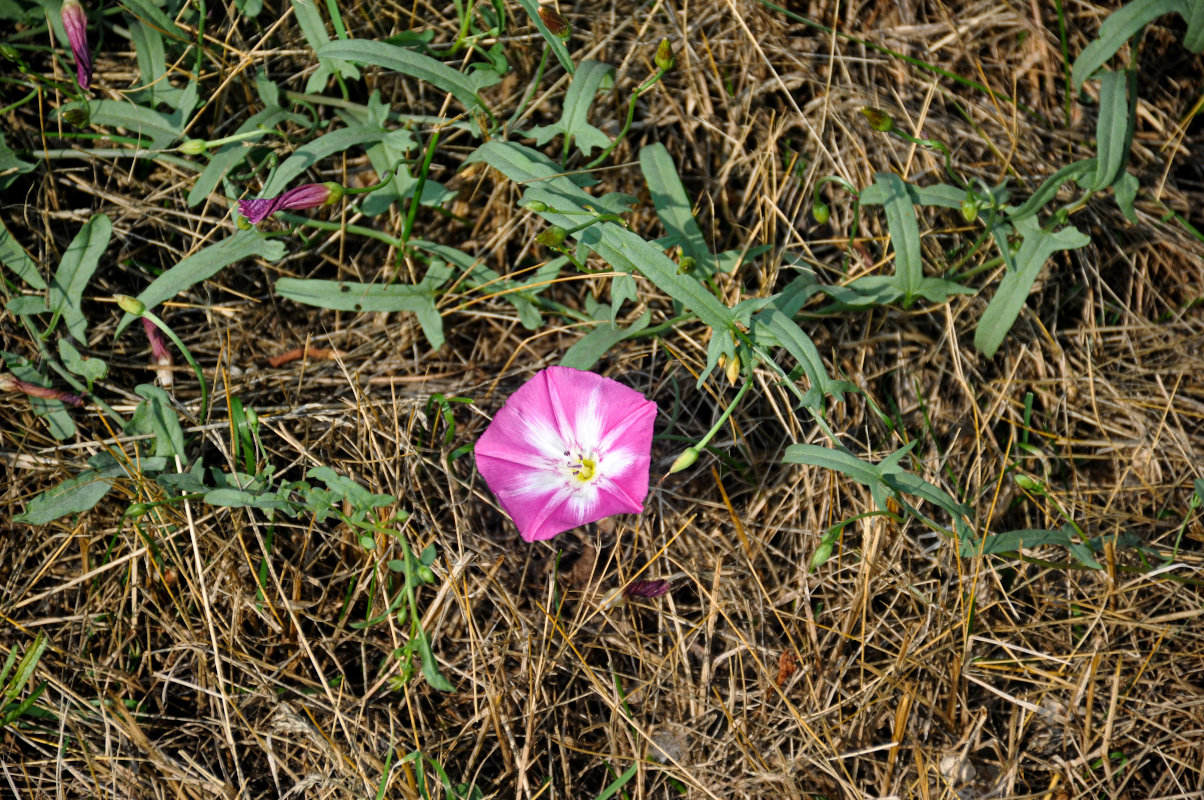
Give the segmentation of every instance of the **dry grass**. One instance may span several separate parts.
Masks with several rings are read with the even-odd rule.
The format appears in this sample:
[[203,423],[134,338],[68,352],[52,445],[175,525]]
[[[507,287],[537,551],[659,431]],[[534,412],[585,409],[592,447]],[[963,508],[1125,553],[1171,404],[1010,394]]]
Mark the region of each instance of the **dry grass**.
[[[352,529],[187,503],[134,524],[121,516],[134,497],[130,486],[81,518],[30,530],[9,521],[35,493],[74,473],[89,454],[123,445],[97,414],[77,413],[78,440],[55,443],[20,395],[1,398],[0,650],[25,649],[39,631],[51,642],[34,677],[49,684],[38,705],[54,716],[0,730],[0,793],[22,798],[373,797],[420,797],[415,769],[386,757],[418,750],[488,797],[592,798],[635,763],[624,797],[1172,798],[1204,794],[1204,635],[1200,521],[1182,524],[1204,451],[1204,320],[1194,303],[1204,290],[1204,248],[1161,214],[1155,198],[1202,224],[1201,127],[1180,122],[1204,89],[1201,60],[1181,50],[1182,25],[1164,20],[1145,39],[1134,167],[1143,184],[1140,225],[1128,225],[1107,199],[1075,217],[1094,244],[1053,260],[998,357],[984,360],[970,341],[991,289],[945,306],[826,315],[804,323],[827,360],[897,422],[892,432],[859,396],[831,409],[830,422],[856,452],[880,457],[916,437],[915,469],[973,506],[981,532],[1061,526],[1067,515],[1091,535],[1134,534],[1149,551],[1107,549],[1099,572],[1071,566],[1061,548],[970,559],[920,524],[867,515],[846,526],[831,561],[812,572],[807,564],[826,529],[875,509],[867,489],[827,470],[780,466],[784,446],[819,438],[769,372],[717,440],[740,468],[707,462],[661,481],[682,440],[657,441],[647,513],[594,525],[533,547],[522,544],[465,458],[450,462],[423,409],[431,392],[461,395],[454,446],[472,442],[504,397],[536,369],[554,362],[581,333],[561,322],[527,332],[504,301],[464,287],[442,298],[449,343],[432,354],[411,315],[348,315],[299,307],[271,294],[280,275],[377,279],[393,257],[383,244],[347,235],[273,264],[244,264],[182,297],[164,313],[214,379],[218,407],[198,433],[207,464],[232,468],[226,396],[258,410],[276,473],[298,479],[311,466],[329,465],[413,512],[401,533],[417,548],[436,545],[438,582],[419,593],[425,628],[455,693],[436,693],[419,677],[399,691],[390,687],[409,629],[391,617],[364,630],[351,625],[386,608],[384,560],[399,557],[394,539],[365,552]],[[1047,126],[1003,102],[857,44],[791,22],[748,0],[708,0],[697,4],[560,6],[574,26],[573,51],[618,65],[620,87],[643,80],[660,36],[674,39],[678,66],[641,106],[634,131],[597,188],[642,196],[632,226],[650,237],[660,233],[634,160],[638,145],[660,140],[673,155],[716,250],[769,241],[778,249],[719,282],[728,302],[778,291],[790,277],[780,254],[799,253],[835,283],[852,202],[835,193],[828,227],[810,221],[810,186],[829,173],[863,187],[884,169],[921,183],[941,179],[934,156],[869,130],[858,108],[886,108],[904,128],[949,142],[959,171],[1025,188],[1091,150],[1093,110],[1076,102],[1067,125],[1055,4],[1011,2],[794,3],[795,12],[987,85],[1055,121]],[[188,175],[157,163],[74,160],[32,173],[3,199],[4,220],[42,264],[55,264],[76,226],[96,210],[114,219],[114,243],[89,293],[91,351],[111,361],[117,410],[132,410],[134,384],[151,380],[136,336],[111,342],[118,315],[99,299],[144,286],[147,267],[168,266],[230,224],[221,198],[187,211]],[[472,141],[449,136],[432,173],[458,192],[461,222],[422,212],[419,235],[454,244],[504,274],[535,264],[537,219],[516,205],[516,187],[479,167],[455,174]],[[720,379],[694,389],[706,352],[705,327],[692,324],[622,345],[598,367],[659,401],[663,434],[700,437],[732,395]],[[289,13],[266,40],[257,26],[218,6],[211,21],[214,95],[190,135],[224,136],[242,121],[259,68],[298,92],[314,64]],[[455,31],[451,7],[379,3],[344,11],[353,35],[380,39],[416,24],[444,41]],[[506,44],[514,74],[488,95],[494,109],[516,108],[540,54],[528,31]],[[932,214],[923,233],[927,257],[939,265],[966,230],[958,217]],[[97,62],[101,97],[137,80],[131,55],[108,48]],[[393,76],[370,80],[393,104],[437,112],[440,100]],[[1072,55],[1086,44],[1108,7],[1066,3]],[[547,293],[569,307],[606,294],[606,280],[582,275]],[[8,114],[9,143],[40,148],[38,108]],[[637,576],[672,580],[665,598],[617,601],[614,591]],[[553,120],[566,83],[553,70],[527,118]],[[2,349],[31,357],[36,351],[11,316],[2,317]],[[672,305],[644,282],[638,306],[668,320]],[[1011,464],[1048,484],[1046,495],[1026,494],[1006,471]],[[318,179],[343,180],[366,170],[353,152]],[[334,350],[272,366],[265,359],[305,345]],[[195,411],[195,380],[181,370],[174,392]],[[1022,452],[1025,393],[1034,394],[1029,456]],[[594,110],[598,125],[622,115],[623,98]],[[397,231],[397,217],[355,221]],[[872,214],[866,253],[881,251]]]

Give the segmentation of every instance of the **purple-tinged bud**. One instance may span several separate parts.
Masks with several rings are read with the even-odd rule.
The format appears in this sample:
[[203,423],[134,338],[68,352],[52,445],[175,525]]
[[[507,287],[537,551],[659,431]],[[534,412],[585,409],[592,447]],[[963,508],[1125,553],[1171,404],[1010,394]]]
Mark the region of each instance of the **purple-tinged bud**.
[[637,580],[628,585],[624,590],[624,594],[629,597],[654,598],[662,596],[668,592],[670,585],[669,580],[659,579],[657,580]]
[[658,45],[654,58],[654,63],[657,68],[662,71],[667,71],[673,68],[675,61],[671,44],[669,38],[662,38]]
[[0,374],[0,391],[7,392],[18,392],[26,394],[27,396],[50,400],[57,400],[66,404],[78,407],[84,404],[83,398],[64,390],[46,387],[20,380],[9,374]]
[[93,70],[92,59],[87,40],[87,16],[79,0],[66,0],[62,3],[61,14],[62,23],[76,64],[78,85],[84,90],[89,88]]
[[334,203],[342,199],[346,191],[341,185],[331,182],[316,184],[307,184],[293,188],[273,198],[262,198],[237,201],[240,214],[253,224],[257,224],[278,211],[285,210],[296,210],[313,208]]
[[557,248],[561,246],[567,237],[567,232],[562,226],[551,226],[538,234],[536,237],[536,242],[546,247]]
[[540,18],[551,33],[563,40],[567,40],[571,35],[571,27],[566,18],[554,9],[548,6],[540,5],[538,11]]
[[867,119],[872,129],[879,132],[889,132],[895,129],[895,125],[892,117],[884,112],[870,107],[863,107],[861,112]]
[[147,317],[143,316],[141,320],[151,347],[152,363],[160,383],[165,389],[172,386],[174,381],[172,372],[173,358],[167,346],[167,340],[161,329]]

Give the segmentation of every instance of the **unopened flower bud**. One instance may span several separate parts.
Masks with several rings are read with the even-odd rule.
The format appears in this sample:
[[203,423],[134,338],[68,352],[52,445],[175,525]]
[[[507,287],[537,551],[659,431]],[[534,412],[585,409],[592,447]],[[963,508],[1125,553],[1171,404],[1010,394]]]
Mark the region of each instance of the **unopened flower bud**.
[[76,64],[78,85],[85,90],[89,88],[93,70],[92,56],[87,41],[87,16],[79,0],[65,0],[61,7],[61,20]]
[[147,317],[143,316],[141,320],[146,334],[151,347],[152,363],[160,383],[165,389],[172,386],[174,382],[171,367],[173,363],[173,358],[167,346],[167,341],[161,329]]
[[522,205],[526,208],[534,212],[539,213],[547,211],[548,207],[545,203],[535,200],[524,201]]
[[830,217],[830,210],[828,206],[821,201],[816,201],[813,205],[811,211],[813,217],[818,224],[826,224]]
[[977,200],[971,195],[968,194],[961,202],[960,207],[961,214],[967,223],[972,223],[977,219],[979,210]]
[[566,41],[571,36],[571,27],[566,18],[557,11],[549,6],[541,5],[538,10],[539,15],[544,24],[552,34]]
[[186,140],[178,146],[177,151],[187,155],[201,155],[209,149],[207,140],[197,139],[194,138]]
[[675,61],[671,44],[669,38],[662,38],[658,45],[654,58],[654,63],[659,70],[663,71],[667,71],[673,68]]
[[833,550],[833,546],[832,542],[826,541],[822,541],[818,546],[812,556],[809,567],[809,571],[813,571],[823,565],[831,557]]
[[430,584],[434,583],[436,581],[436,577],[433,571],[426,565],[419,565],[416,571],[418,577],[423,583]]
[[73,107],[65,111],[61,114],[61,118],[73,127],[81,128],[87,124],[90,118],[90,114],[87,108],[81,107]]
[[19,51],[9,43],[0,43],[0,56],[10,61],[16,62],[20,61]]
[[730,385],[734,386],[738,381],[740,374],[740,359],[738,355],[734,355],[727,363],[725,369],[725,375]]
[[879,132],[889,132],[895,129],[895,125],[892,117],[884,112],[870,107],[862,107],[861,112],[867,119],[872,129]]
[[84,401],[82,397],[61,389],[56,389],[39,385],[21,380],[9,374],[0,374],[0,391],[7,392],[19,392],[31,397],[49,400],[57,400],[65,404],[78,407],[83,405]]
[[536,242],[546,247],[556,248],[562,245],[567,236],[567,232],[562,226],[551,226],[538,234],[536,238]]
[[1044,493],[1044,484],[1039,480],[1025,474],[1019,473],[1014,475],[1014,481],[1023,490],[1039,494]]
[[143,503],[134,503],[128,507],[124,514],[125,517],[130,517],[135,518],[145,515],[150,509],[150,505]]
[[673,474],[686,469],[693,465],[698,459],[700,452],[696,447],[690,447],[679,455],[673,463],[668,474]]
[[690,274],[696,266],[696,259],[690,256],[681,256],[679,260],[679,267],[676,274]]
[[141,317],[146,311],[146,304],[136,298],[126,295],[116,295],[115,299],[118,305],[124,312]]
[[670,585],[669,581],[664,579],[656,580],[637,580],[628,585],[624,590],[624,594],[629,597],[638,597],[651,599],[662,596],[668,592]]

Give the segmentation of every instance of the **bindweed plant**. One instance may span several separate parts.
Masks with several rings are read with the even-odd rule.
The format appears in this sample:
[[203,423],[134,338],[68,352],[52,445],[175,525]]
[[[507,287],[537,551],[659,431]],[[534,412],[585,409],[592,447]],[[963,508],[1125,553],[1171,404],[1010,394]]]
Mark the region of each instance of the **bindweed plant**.
[[[986,288],[970,281],[987,268],[1003,273],[975,327],[974,344],[988,358],[998,352],[1044,267],[1057,252],[1085,247],[1090,240],[1071,218],[1109,189],[1125,217],[1135,221],[1139,182],[1127,169],[1137,101],[1133,69],[1104,69],[1103,64],[1154,15],[1176,11],[1188,19],[1185,47],[1204,50],[1202,3],[1135,2],[1115,14],[1073,68],[1072,87],[1098,82],[1096,155],[1064,166],[1020,200],[1012,186],[962,177],[947,144],[906,134],[881,110],[864,114],[873,130],[940,154],[947,181],[917,185],[884,170],[860,190],[842,179],[817,182],[813,208],[818,222],[830,220],[818,187],[834,182],[855,195],[849,239],[856,238],[862,209],[882,207],[894,270],[830,286],[803,269],[787,285],[731,300],[729,292],[742,265],[793,256],[751,239],[738,249],[712,250],[672,156],[661,143],[642,144],[634,153],[661,235],[650,239],[632,221],[641,200],[627,193],[594,194],[595,175],[626,145],[638,115],[678,64],[668,39],[629,59],[643,72],[621,75],[615,66],[573,52],[567,23],[531,0],[520,0],[526,18],[516,19],[503,3],[456,4],[456,36],[446,47],[417,30],[384,39],[353,38],[333,3],[326,18],[310,1],[290,3],[315,64],[301,92],[286,88],[261,71],[246,88],[252,107],[233,131],[210,139],[192,135],[206,109],[206,16],[203,4],[134,2],[88,18],[73,0],[56,17],[20,0],[0,6],[0,17],[28,26],[2,50],[26,95],[8,108],[52,97],[65,148],[10,150],[0,141],[0,188],[36,166],[83,159],[154,160],[186,177],[190,210],[210,204],[231,208],[230,217],[164,270],[145,276],[136,297],[120,298],[119,338],[139,319],[168,338],[196,376],[200,402],[186,406],[163,386],[136,384],[137,406],[126,416],[110,406],[109,363],[87,351],[89,319],[85,301],[113,232],[108,216],[96,213],[81,225],[49,281],[11,233],[0,229],[0,262],[8,272],[5,310],[20,319],[36,349],[36,360],[4,352],[8,390],[24,392],[54,438],[68,440],[78,432],[67,406],[88,405],[125,436],[122,446],[105,444],[76,476],[30,500],[18,520],[34,526],[86,512],[118,485],[131,496],[129,524],[170,524],[169,510],[185,502],[249,510],[271,523],[286,518],[347,525],[367,553],[385,536],[396,539],[403,557],[386,561],[387,612],[409,625],[409,642],[396,652],[403,684],[417,655],[428,683],[448,691],[420,622],[415,592],[432,579],[433,547],[414,553],[400,532],[406,512],[385,512],[399,503],[325,467],[310,468],[299,481],[278,476],[261,441],[258,414],[233,397],[225,404],[232,462],[223,468],[206,461],[199,432],[214,415],[205,368],[172,330],[163,306],[234,266],[253,260],[275,264],[300,247],[320,252],[348,236],[376,240],[389,250],[389,269],[354,280],[288,275],[273,283],[278,298],[344,313],[413,313],[432,352],[445,345],[445,319],[474,304],[498,297],[511,305],[521,326],[535,331],[553,319],[586,331],[561,357],[559,366],[589,370],[621,342],[693,324],[706,330],[706,361],[696,380],[702,387],[718,369],[737,392],[705,436],[683,448],[671,471],[692,470],[737,407],[755,397],[760,376],[783,388],[824,444],[796,442],[785,449],[781,462],[834,470],[867,487],[880,514],[905,514],[948,537],[965,557],[1039,543],[1066,545],[1081,564],[1092,567],[1098,545],[1069,519],[1059,530],[986,533],[968,501],[981,490],[962,486],[958,498],[921,476],[913,439],[874,462],[854,452],[831,422],[831,408],[864,390],[833,374],[804,324],[813,314],[854,313],[882,306],[937,306]],[[521,250],[555,255],[503,275],[483,255],[417,236],[422,214],[456,218],[456,192],[439,179],[450,163],[464,176],[485,171],[500,178],[519,214],[535,216],[547,227]],[[494,108],[490,92],[511,70],[503,39],[529,23],[539,32],[542,53],[532,81],[516,108]],[[946,265],[925,263],[918,208],[954,209],[975,230]],[[140,85],[116,99],[96,92],[109,79],[88,43],[115,40],[135,54]],[[404,80],[442,98],[434,114],[388,103],[366,77]],[[604,284],[609,296],[570,306],[546,292],[569,269]],[[558,69],[567,86],[558,118],[538,125],[527,122],[531,99]],[[29,39],[51,31],[70,46],[76,81],[65,81]],[[633,322],[619,323],[649,284],[667,298],[672,312],[659,320],[646,308]],[[328,179],[349,153],[372,174],[366,186]],[[531,516],[519,522],[525,538],[544,538],[565,528]],[[177,62],[194,66],[177,87],[169,79]],[[240,0],[239,13],[255,19],[263,3]],[[992,246],[997,254],[982,265],[970,261]],[[327,205],[338,208],[338,221],[319,218]],[[445,420],[455,399],[442,398],[438,408]],[[766,2],[791,20],[807,20]]]

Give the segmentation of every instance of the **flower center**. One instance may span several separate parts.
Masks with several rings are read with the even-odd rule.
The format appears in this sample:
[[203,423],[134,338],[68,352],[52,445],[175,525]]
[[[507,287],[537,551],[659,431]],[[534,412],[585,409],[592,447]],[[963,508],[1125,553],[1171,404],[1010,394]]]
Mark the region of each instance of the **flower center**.
[[598,473],[598,461],[593,453],[587,453],[580,450],[572,451],[567,450],[563,453],[567,459],[567,470],[579,484],[586,484],[594,480]]

